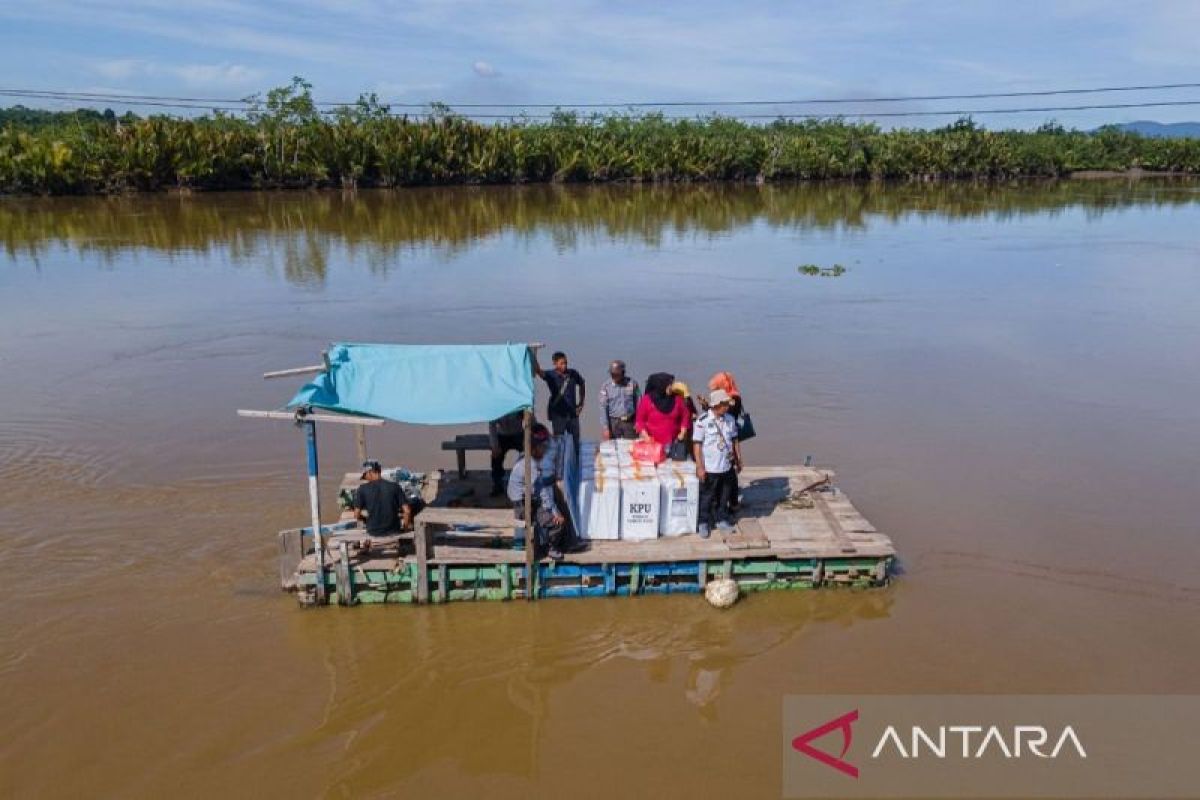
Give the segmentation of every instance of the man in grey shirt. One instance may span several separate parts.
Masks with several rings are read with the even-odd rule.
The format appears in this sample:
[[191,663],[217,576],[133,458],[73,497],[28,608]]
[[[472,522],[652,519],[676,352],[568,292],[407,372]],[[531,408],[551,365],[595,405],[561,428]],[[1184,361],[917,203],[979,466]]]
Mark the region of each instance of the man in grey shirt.
[[640,388],[637,382],[627,376],[625,362],[615,359],[610,365],[609,372],[610,378],[604,382],[599,391],[599,397],[605,426],[601,433],[605,439],[636,439],[635,415],[640,395]]

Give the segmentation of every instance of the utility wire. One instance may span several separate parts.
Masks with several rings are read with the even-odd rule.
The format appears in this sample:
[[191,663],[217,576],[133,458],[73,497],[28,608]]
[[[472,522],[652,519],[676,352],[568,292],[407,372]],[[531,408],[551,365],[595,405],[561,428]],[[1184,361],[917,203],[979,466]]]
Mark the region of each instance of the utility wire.
[[[909,117],[995,115],[1007,114],[1139,108],[1200,106],[1200,100],[1174,100],[1166,101],[1002,108],[938,110],[918,110],[883,112],[858,112],[846,114],[811,113],[745,114],[723,116],[715,113],[706,117],[695,115],[662,115],[665,120],[692,120],[709,118],[775,120],[848,118],[898,118]],[[168,102],[160,100],[141,100],[123,99],[119,101],[125,105],[222,111],[241,113],[248,111],[246,107],[206,105],[201,102]],[[473,119],[528,121],[555,119],[553,115],[455,113],[451,107],[449,115]],[[36,93],[25,91],[20,97],[52,100],[56,102],[72,101],[97,103],[111,101],[68,96],[64,93]],[[433,113],[427,112],[423,114],[397,113],[388,116],[418,118],[439,116]],[[13,90],[0,90],[0,96],[13,96]],[[336,112],[320,111],[327,115]]]
[[[1084,106],[1038,106],[1022,108],[972,108],[945,110],[934,112],[864,112],[849,114],[768,114],[707,115],[663,114],[662,120],[693,120],[716,119],[741,120],[804,120],[898,118],[905,116],[963,116],[1005,114],[1030,114],[1048,112],[1083,112],[1087,110],[1130,108],[1158,108],[1200,106],[1200,99],[1141,103],[1095,103]],[[447,115],[476,120],[508,120],[516,122],[557,119],[552,114],[456,114],[452,108]],[[200,104],[148,101],[126,102],[127,106],[144,106],[212,110],[245,114],[246,108],[204,106]],[[440,115],[431,113],[411,114],[388,114],[396,118],[402,116],[417,119]],[[319,114],[329,115],[336,113],[325,110]],[[66,102],[61,98],[54,98],[55,102]],[[602,119],[605,115],[593,114]],[[591,116],[582,116],[586,121]]]
[[[1151,91],[1200,88],[1200,82],[1132,85],[1026,91],[867,97],[815,98],[788,100],[747,100],[655,101],[564,103],[445,103],[451,107],[492,109],[507,108],[565,108],[721,107],[728,106],[767,106],[871,103],[922,102],[953,100],[1055,96],[1118,92]],[[73,92],[6,87],[0,89],[0,95],[44,98],[89,99],[131,103],[136,100],[228,105],[249,105],[256,102],[256,98],[213,98],[113,93]],[[431,103],[395,102],[382,104],[402,108],[427,108]],[[355,106],[355,102],[314,101],[314,105],[321,107]]]
[[167,101],[206,104],[200,107],[208,107],[208,104],[230,105],[235,104],[249,104],[254,101],[250,98],[205,98],[138,94],[81,92],[15,88],[0,88],[0,96],[60,97],[66,99],[89,99],[119,102],[137,100]]
[[[611,103],[565,103],[561,104],[545,103],[509,104],[466,103],[448,104],[460,108],[599,108],[622,107],[684,107],[796,105],[871,103],[882,103],[1046,96],[1056,95],[1200,88],[1200,83],[1182,83],[1134,86],[1082,88],[1036,91],[878,97],[868,98],[814,98],[794,100],[678,101]],[[392,105],[402,106],[423,104],[397,104]]]
[[0,96],[13,96],[26,99],[43,99],[61,103],[71,102],[100,104],[117,103],[124,105],[140,107],[158,107],[184,109],[217,110],[244,113],[248,110],[245,106],[227,106],[180,102],[163,102],[151,100],[125,100],[107,99],[53,95],[38,95],[32,94],[12,95],[0,90]]
[[[776,115],[764,114],[736,115],[736,119],[825,119],[836,116],[857,117],[905,117],[928,116],[959,116],[1028,113],[1052,111],[1069,111],[1130,108],[1193,106],[1200,105],[1200,100],[1172,101],[1079,105],[1069,106],[1047,106],[1016,108],[886,112],[869,112],[833,115],[827,114],[780,114]],[[686,119],[695,117],[668,117],[675,119]]]

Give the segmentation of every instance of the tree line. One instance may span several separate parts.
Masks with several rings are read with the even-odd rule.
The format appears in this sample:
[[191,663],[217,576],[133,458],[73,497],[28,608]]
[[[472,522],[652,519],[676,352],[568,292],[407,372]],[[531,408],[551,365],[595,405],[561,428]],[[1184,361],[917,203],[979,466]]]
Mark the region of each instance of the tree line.
[[965,118],[938,129],[880,129],[877,125],[830,119],[753,124],[726,117],[673,119],[660,115],[554,113],[548,120],[515,119],[496,123],[478,123],[437,105],[424,117],[397,116],[372,95],[327,114],[317,109],[308,83],[299,78],[254,100],[243,117],[217,112],[196,118],[87,112],[41,112],[25,108],[0,118],[0,193],[79,194],[180,189],[232,189],[635,181],[642,182],[828,180],[999,180],[1030,177],[1058,177],[1077,172],[1143,170],[1200,175],[1200,138],[1154,139],[1108,127],[1090,133],[1047,124],[1033,131],[988,130]]

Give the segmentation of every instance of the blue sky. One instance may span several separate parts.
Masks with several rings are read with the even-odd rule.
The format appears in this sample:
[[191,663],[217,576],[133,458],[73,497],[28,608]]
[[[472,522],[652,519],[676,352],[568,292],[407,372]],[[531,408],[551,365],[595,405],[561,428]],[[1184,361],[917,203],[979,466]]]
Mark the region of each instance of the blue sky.
[[[285,82],[296,73],[309,79],[319,100],[353,99],[360,91],[375,91],[385,100],[526,103],[860,97],[1200,81],[1200,1],[1111,2],[1107,0],[826,2],[637,2],[456,0],[251,2],[242,0],[0,0],[0,84],[9,87],[235,98]],[[984,117],[985,124],[1030,126],[1051,117],[1077,127],[1137,119],[1171,121],[1200,119],[1200,106]],[[1199,89],[1132,95],[969,101],[891,105],[888,110],[1028,105],[1054,105],[1200,97]],[[880,106],[839,107],[847,113],[881,110]]]

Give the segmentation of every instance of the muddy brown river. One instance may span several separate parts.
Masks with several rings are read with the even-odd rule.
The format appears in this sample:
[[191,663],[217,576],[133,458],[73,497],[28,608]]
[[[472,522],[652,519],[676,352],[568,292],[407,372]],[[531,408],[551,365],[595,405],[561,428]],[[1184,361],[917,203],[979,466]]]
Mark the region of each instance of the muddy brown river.
[[[0,621],[0,796],[523,797],[778,797],[781,697],[797,693],[1200,693],[1200,183],[1116,180],[1005,186],[548,187],[67,199],[0,198],[0,566],[5,604]],[[598,431],[594,397],[608,359],[624,358],[637,378],[666,369],[697,385],[718,368],[735,372],[761,435],[744,449],[748,463],[801,463],[806,455],[837,470],[842,488],[902,553],[898,580],[881,591],[765,592],[720,613],[693,596],[303,610],[278,590],[275,531],[307,521],[302,437],[286,424],[238,419],[234,409],[279,407],[299,382],[260,380],[262,371],[309,364],[329,341],[538,342],[566,351],[591,384],[584,427]],[[450,465],[437,443],[457,431],[393,425],[369,436],[373,455],[418,469]],[[352,431],[322,432],[325,476],[354,467]],[[846,267],[837,278],[802,274],[803,264]]]

